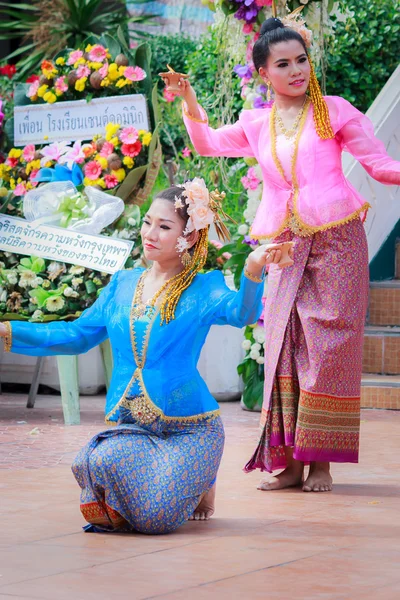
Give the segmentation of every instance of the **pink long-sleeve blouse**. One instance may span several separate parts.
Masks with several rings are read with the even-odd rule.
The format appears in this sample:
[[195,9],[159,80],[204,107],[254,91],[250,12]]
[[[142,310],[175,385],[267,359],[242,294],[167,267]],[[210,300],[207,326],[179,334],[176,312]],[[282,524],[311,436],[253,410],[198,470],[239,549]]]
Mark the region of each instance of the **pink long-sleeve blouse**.
[[383,143],[375,137],[371,121],[342,97],[326,96],[332,127],[335,134],[334,139],[323,140],[318,136],[314,125],[312,104],[305,110],[292,163],[291,177],[289,182],[278,156],[275,129],[270,118],[272,108],[244,110],[236,123],[216,129],[209,127],[206,112],[202,109],[202,119],[195,119],[189,115],[184,105],[184,122],[196,151],[203,156],[255,157],[259,163],[263,174],[263,196],[251,229],[252,238],[274,237],[288,227],[300,235],[309,235],[366,215],[369,205],[343,175],[341,155],[343,150],[350,152],[374,179],[385,184],[400,184],[400,162],[393,160],[387,153]]

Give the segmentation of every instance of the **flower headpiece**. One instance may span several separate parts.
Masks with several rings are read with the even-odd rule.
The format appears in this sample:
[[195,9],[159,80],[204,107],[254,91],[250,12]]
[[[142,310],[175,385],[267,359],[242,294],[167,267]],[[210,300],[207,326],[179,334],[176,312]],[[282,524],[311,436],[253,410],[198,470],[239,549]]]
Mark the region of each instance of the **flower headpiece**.
[[176,197],[175,202],[175,208],[184,208],[184,201],[187,207],[187,211],[189,216],[183,235],[178,238],[177,245],[177,249],[180,253],[188,247],[188,243],[186,237],[189,233],[207,228],[214,222],[218,237],[222,240],[229,240],[229,231],[223,222],[223,218],[233,220],[226,214],[222,208],[222,202],[225,197],[225,193],[215,190],[210,193],[203,179],[195,177],[192,181],[185,182],[182,186],[184,189],[180,198]]
[[303,10],[304,6],[300,6],[288,15],[281,19],[284,26],[290,28],[298,33],[302,37],[307,48],[310,48],[312,44],[312,39],[313,35],[311,30],[306,27],[305,21],[301,15],[301,11]]

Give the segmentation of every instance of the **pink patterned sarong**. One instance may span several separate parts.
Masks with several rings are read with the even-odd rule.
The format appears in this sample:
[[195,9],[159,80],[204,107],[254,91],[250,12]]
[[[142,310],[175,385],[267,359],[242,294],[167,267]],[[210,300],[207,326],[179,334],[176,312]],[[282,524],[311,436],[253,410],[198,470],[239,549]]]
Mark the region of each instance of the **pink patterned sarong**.
[[362,222],[357,219],[347,224],[317,233],[310,237],[299,237],[288,231],[279,236],[279,241],[292,239],[295,243],[295,266],[281,270],[273,265],[269,270],[265,320],[266,331],[264,400],[261,419],[261,438],[254,454],[246,466],[246,472],[257,468],[269,472],[286,466],[284,446],[294,447],[294,459],[302,461],[358,462],[361,378],[363,334],[367,304],[369,280],[367,242]]

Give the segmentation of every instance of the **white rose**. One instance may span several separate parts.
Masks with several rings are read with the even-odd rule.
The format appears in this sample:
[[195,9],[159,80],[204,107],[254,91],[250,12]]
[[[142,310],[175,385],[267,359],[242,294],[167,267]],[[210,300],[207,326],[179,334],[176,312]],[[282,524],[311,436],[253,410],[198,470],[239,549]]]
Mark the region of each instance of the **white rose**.
[[248,226],[245,224],[243,224],[238,227],[238,231],[239,235],[246,235],[248,231]]
[[259,352],[255,350],[251,350],[250,355],[249,355],[251,359],[256,360],[260,357],[260,353]]
[[32,315],[32,319],[36,320],[40,320],[43,316],[43,312],[40,310],[36,310]]
[[263,327],[262,327],[259,325],[257,325],[253,332],[253,336],[257,343],[258,342],[259,344],[263,344],[265,339],[265,333]]
[[0,298],[0,302],[6,302],[8,297],[6,289],[5,291],[4,289],[1,293]]
[[31,284],[32,289],[33,288],[37,288],[39,286],[43,283],[43,278],[37,276]]
[[193,203],[207,205],[209,204],[209,193],[205,183],[203,179],[196,177],[191,181],[184,184],[185,192],[185,197],[187,198],[189,206]]
[[246,351],[248,351],[251,347],[251,341],[247,339],[242,342],[242,348]]
[[260,343],[256,343],[258,342],[252,344],[251,349],[253,351],[260,352],[261,348],[261,347]]
[[188,207],[188,214],[190,215],[191,219],[194,229],[199,230],[204,228],[208,225],[212,224],[214,220],[214,214],[212,210],[206,206],[202,204],[194,204]]
[[16,273],[15,272],[11,272],[7,274],[7,276],[8,282],[12,285],[16,285],[18,281],[18,278]]
[[77,297],[80,295],[70,287],[67,287],[63,292],[66,297],[70,297],[72,298]]
[[263,356],[259,356],[256,360],[257,363],[261,365],[262,364],[264,364],[265,360]]
[[136,220],[134,218],[130,217],[128,220],[128,224],[133,227],[136,226]]

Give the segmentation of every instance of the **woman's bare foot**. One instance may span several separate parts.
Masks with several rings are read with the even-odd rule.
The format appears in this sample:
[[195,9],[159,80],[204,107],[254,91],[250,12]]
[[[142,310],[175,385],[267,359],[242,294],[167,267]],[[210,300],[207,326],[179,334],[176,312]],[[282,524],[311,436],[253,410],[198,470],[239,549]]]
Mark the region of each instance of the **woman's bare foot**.
[[301,467],[294,467],[292,466],[288,467],[278,475],[274,476],[268,480],[260,482],[257,489],[264,491],[270,491],[284,489],[286,488],[300,486],[303,480],[303,466],[300,462]]
[[193,514],[188,520],[207,520],[213,515],[215,508],[216,482],[210,490],[202,495],[199,503]]
[[302,488],[304,492],[326,492],[332,490],[332,478],[330,474],[330,462],[311,462],[309,474]]
[[303,481],[304,463],[293,458],[293,447],[285,447],[285,454],[287,463],[287,467],[279,474],[266,481],[261,481],[257,488],[257,489],[265,491],[270,491],[284,489],[290,487],[295,487],[301,485]]

